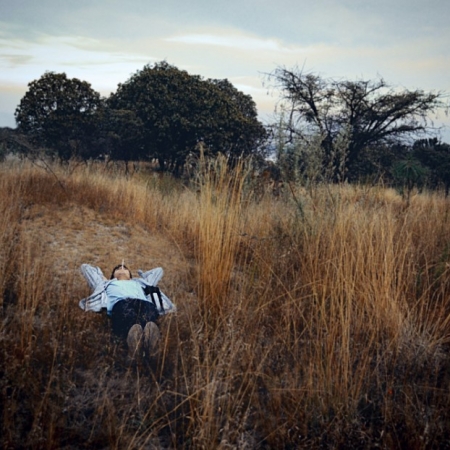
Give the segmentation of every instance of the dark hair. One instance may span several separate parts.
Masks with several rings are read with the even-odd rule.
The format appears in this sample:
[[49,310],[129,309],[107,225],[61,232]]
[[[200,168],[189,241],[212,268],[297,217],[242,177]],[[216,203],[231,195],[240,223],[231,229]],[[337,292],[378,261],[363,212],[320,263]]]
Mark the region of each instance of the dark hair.
[[129,274],[130,274],[130,278],[132,278],[132,275],[130,270],[127,266],[120,264],[116,266],[115,266],[112,271],[110,279],[112,279],[114,278],[114,274],[116,270],[123,267],[124,269],[128,270]]

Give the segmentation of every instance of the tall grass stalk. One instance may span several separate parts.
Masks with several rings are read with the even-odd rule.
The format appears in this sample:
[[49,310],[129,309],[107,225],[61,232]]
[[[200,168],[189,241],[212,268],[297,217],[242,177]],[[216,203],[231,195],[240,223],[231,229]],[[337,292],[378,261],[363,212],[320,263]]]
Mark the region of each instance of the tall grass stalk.
[[204,317],[207,317],[206,311],[210,312],[215,316],[219,316],[223,308],[229,309],[231,303],[227,300],[235,264],[240,232],[243,187],[246,176],[244,162],[240,160],[234,168],[230,169],[228,160],[224,157],[220,157],[215,160],[213,167],[202,168],[202,178],[200,182],[198,227],[198,236],[196,252],[199,272],[199,297]]

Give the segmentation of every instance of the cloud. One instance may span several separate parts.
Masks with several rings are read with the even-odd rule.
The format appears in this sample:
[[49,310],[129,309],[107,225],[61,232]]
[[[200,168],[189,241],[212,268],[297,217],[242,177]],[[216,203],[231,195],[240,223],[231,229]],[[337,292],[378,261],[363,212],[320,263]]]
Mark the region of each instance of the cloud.
[[27,64],[32,60],[32,56],[30,55],[20,54],[16,54],[5,52],[4,53],[0,53],[0,61],[1,63],[5,62],[5,67],[17,67],[22,66]]
[[66,72],[68,76],[80,78],[97,85],[99,90],[106,90],[120,82],[124,81],[139,67],[152,61],[152,59],[143,55],[119,51],[112,52],[103,49],[104,45],[97,40],[76,36],[62,36],[56,37],[41,35],[37,40],[30,42],[18,39],[11,41],[0,39],[0,65],[3,69],[0,73],[0,80],[2,84],[8,83],[21,84],[25,85],[43,75],[46,71],[61,72]]
[[237,50],[254,51],[263,51],[285,53],[290,53],[294,51],[299,52],[298,48],[294,50],[282,44],[280,40],[270,39],[266,39],[258,37],[249,36],[241,33],[230,33],[228,32],[223,34],[189,34],[171,37],[165,39],[165,41],[191,45],[202,45],[233,48]]

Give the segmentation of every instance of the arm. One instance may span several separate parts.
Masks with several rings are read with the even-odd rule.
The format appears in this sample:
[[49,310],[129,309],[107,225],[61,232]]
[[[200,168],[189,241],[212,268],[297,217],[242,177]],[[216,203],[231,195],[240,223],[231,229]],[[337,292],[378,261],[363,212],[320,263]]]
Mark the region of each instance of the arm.
[[92,295],[84,299],[80,300],[79,307],[85,311],[89,311],[100,312],[102,308],[106,307],[103,291],[97,289]]
[[82,273],[89,285],[92,290],[94,290],[101,284],[106,280],[100,268],[98,267],[87,264],[82,264],[80,269]]
[[142,270],[138,270],[138,273],[141,278],[144,279],[147,284],[151,286],[157,286],[158,283],[163,276],[164,272],[162,268],[158,267],[148,271],[144,272]]
[[79,307],[85,311],[92,311],[99,312],[107,306],[107,298],[105,289],[107,284],[107,280],[99,267],[88,265],[90,264],[82,264],[80,269],[82,273],[89,285],[89,286],[93,292],[89,297],[82,299],[79,303]]

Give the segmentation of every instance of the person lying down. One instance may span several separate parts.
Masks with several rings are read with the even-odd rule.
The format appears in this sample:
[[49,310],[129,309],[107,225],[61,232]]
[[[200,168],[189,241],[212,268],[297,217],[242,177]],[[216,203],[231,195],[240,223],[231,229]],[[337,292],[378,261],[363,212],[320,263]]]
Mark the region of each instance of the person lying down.
[[85,311],[100,312],[105,309],[111,320],[112,332],[121,339],[126,339],[130,358],[134,358],[142,353],[153,357],[159,350],[160,332],[156,322],[159,317],[176,311],[176,307],[172,302],[157,286],[164,273],[162,268],[158,267],[145,272],[137,270],[139,277],[133,278],[132,273],[123,263],[114,267],[109,280],[104,276],[102,270],[98,267],[87,264],[82,264],[80,270],[92,291],[91,295],[79,301],[79,307]]

